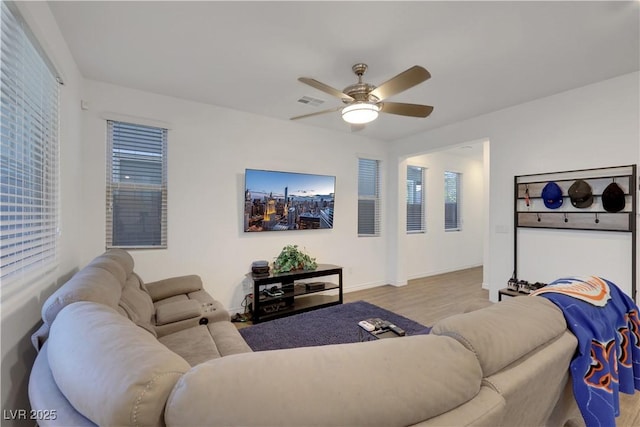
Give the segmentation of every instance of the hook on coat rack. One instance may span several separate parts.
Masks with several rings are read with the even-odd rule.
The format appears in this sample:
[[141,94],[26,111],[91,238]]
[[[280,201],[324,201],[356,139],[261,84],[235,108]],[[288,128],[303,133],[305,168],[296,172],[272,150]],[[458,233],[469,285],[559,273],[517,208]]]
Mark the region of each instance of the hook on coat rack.
[[568,223],[569,219],[568,218],[568,214],[566,213],[564,213],[564,222],[567,223]]

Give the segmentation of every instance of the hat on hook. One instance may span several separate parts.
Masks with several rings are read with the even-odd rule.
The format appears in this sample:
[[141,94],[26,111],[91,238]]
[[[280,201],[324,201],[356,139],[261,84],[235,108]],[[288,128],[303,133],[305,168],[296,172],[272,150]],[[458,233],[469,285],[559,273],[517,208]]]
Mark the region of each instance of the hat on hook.
[[608,212],[614,213],[623,210],[625,206],[625,194],[618,184],[612,181],[605,189],[602,194],[602,204],[604,209]]
[[541,193],[542,198],[545,206],[550,209],[556,209],[560,207],[563,203],[563,199],[562,190],[555,182],[551,181],[546,184],[543,189]]
[[568,191],[568,194],[571,200],[572,205],[577,208],[586,208],[592,205],[593,201],[593,195],[591,186],[585,181],[581,179],[578,179],[571,185]]

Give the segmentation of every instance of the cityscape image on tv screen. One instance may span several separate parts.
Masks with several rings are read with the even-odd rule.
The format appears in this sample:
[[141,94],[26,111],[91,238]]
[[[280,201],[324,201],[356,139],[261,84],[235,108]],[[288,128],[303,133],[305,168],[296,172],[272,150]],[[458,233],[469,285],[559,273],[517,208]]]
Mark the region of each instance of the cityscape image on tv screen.
[[335,186],[335,176],[330,176],[287,172],[246,169],[245,174],[244,221],[244,232],[277,231],[315,229],[333,229]]

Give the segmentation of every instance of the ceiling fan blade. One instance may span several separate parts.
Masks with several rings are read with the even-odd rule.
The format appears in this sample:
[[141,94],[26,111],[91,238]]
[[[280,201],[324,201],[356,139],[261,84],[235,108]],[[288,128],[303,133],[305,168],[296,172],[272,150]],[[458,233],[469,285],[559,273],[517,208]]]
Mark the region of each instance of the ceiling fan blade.
[[408,89],[430,78],[431,76],[429,72],[425,68],[416,65],[408,69],[385,82],[369,93],[380,100],[382,100]]
[[308,114],[297,116],[290,118],[290,120],[296,120],[300,119],[314,116],[329,113],[338,111],[344,107],[339,106],[341,107],[336,107]]
[[393,114],[406,116],[419,117],[423,118],[430,115],[434,108],[431,106],[422,105],[418,104],[398,103],[394,102],[386,102],[379,104],[382,112]]
[[300,80],[299,81],[315,88],[328,94],[343,100],[351,101],[355,100],[352,97],[332,87],[311,78],[301,77],[297,79]]

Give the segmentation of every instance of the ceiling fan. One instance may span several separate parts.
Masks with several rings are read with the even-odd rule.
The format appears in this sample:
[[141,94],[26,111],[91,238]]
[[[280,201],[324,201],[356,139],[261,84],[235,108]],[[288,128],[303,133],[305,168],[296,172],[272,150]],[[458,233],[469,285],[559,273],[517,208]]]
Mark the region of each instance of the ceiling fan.
[[376,119],[380,112],[398,115],[424,118],[430,115],[433,110],[433,106],[393,102],[384,102],[385,99],[417,85],[430,78],[430,74],[425,68],[416,65],[404,71],[377,87],[371,84],[363,82],[362,78],[368,67],[363,63],[354,64],[352,69],[358,78],[358,82],[348,86],[341,91],[311,78],[299,77],[299,81],[340,99],[346,105],[294,117],[290,120],[295,120],[333,112],[340,111],[343,120],[359,128]]

